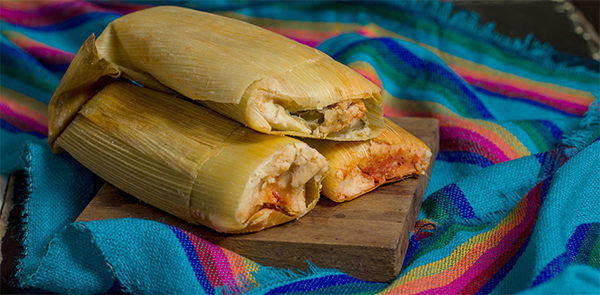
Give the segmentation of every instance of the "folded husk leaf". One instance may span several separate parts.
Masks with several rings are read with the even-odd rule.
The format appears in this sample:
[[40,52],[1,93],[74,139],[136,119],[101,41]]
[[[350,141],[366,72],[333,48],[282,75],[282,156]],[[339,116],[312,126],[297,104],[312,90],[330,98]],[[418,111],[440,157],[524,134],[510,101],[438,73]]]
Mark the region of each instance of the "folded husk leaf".
[[[127,78],[147,87],[166,92],[175,91],[193,100],[205,102],[207,106],[256,130],[267,133],[339,140],[363,140],[376,137],[384,128],[381,89],[358,73],[321,52],[275,33],[242,21],[180,7],[160,6],[128,14],[111,22],[98,38],[96,44],[100,57],[114,63]],[[323,128],[318,128],[304,116],[307,111],[321,112],[321,117],[333,117],[320,123]],[[343,107],[364,108],[353,117],[349,111],[334,112],[329,109],[341,108],[340,102],[355,101],[357,105]],[[338,126],[332,122],[344,121],[348,124]]]
[[[320,184],[328,165],[324,157],[301,141],[288,137],[267,135],[255,131],[192,102],[120,80],[107,85],[84,104],[77,115],[57,138],[56,143],[89,169],[113,185],[149,204],[192,223],[205,225],[220,232],[233,233],[253,232],[301,217],[315,206],[319,198]],[[59,112],[61,106],[55,106]]]
[[322,140],[302,139],[325,156],[329,163],[330,169],[323,182],[322,194],[335,202],[342,202],[354,199],[384,184],[401,180],[412,176],[424,174],[430,163],[432,154],[430,148],[419,139],[385,117],[385,130],[375,139],[359,142],[341,142]]
[[103,59],[99,58],[94,42],[95,38],[93,34],[84,42],[77,55],[73,59],[55,92],[48,107],[48,119],[49,123],[48,138],[48,142],[54,152],[59,152],[63,150],[54,144],[56,139],[74,118],[81,107],[94,95],[106,85],[110,83],[121,75],[117,66]]

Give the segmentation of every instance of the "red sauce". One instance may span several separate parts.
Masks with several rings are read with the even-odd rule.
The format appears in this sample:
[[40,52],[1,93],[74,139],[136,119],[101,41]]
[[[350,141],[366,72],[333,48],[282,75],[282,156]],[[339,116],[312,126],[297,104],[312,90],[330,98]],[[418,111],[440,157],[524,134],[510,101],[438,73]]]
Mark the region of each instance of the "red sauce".
[[262,206],[264,208],[268,208],[282,213],[291,216],[288,206],[292,197],[293,197],[288,191],[284,189],[276,183],[271,183],[273,184],[268,184],[264,191],[267,195]]
[[401,178],[416,172],[414,164],[406,160],[399,152],[397,155],[389,154],[384,157],[379,157],[372,160],[369,165],[361,169],[362,172],[372,177],[377,184],[385,183],[389,179]]

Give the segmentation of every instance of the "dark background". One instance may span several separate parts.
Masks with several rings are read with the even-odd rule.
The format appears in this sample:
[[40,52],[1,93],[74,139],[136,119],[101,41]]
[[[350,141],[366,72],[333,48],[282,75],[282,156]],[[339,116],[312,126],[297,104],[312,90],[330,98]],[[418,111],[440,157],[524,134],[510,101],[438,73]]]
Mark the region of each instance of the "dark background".
[[[592,40],[597,40],[599,30],[600,0],[581,0],[577,1],[555,0],[523,0],[519,1],[477,0],[452,0],[455,6],[478,13],[482,23],[496,22],[495,32],[506,36],[524,38],[531,32],[538,41],[550,44],[555,50],[585,58],[592,58],[596,52],[595,60],[600,60],[598,52],[598,43]],[[580,26],[579,34],[576,30],[576,25],[582,23],[588,23],[587,29]],[[592,36],[590,41],[583,39],[586,32]],[[573,14],[578,14],[573,22]],[[589,46],[594,46],[595,50]]]

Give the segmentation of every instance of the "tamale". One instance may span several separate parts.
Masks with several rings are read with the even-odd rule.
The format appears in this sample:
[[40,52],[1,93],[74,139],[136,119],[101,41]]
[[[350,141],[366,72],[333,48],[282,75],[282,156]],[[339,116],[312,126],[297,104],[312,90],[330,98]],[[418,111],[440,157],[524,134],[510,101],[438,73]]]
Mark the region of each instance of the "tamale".
[[335,202],[342,202],[354,199],[386,183],[397,181],[411,176],[424,174],[429,165],[432,154],[430,148],[419,139],[385,117],[385,130],[376,138],[371,140],[359,142],[343,142],[309,139],[302,139],[307,143],[324,155],[329,163],[329,171],[323,182],[322,194]]
[[113,63],[122,73],[124,77],[142,85],[165,92],[175,92],[202,103],[206,106],[240,122],[251,128],[265,133],[337,140],[364,140],[376,137],[384,129],[381,91],[379,87],[353,70],[320,51],[254,25],[230,18],[180,7],[160,6],[135,12],[119,18],[110,23],[95,42],[100,58]]
[[[124,80],[118,80],[107,85],[89,99],[59,135],[54,142],[95,173],[113,185],[147,203],[192,223],[208,226],[220,232],[233,233],[253,232],[299,218],[312,209],[317,204],[322,179],[328,167],[325,158],[300,140],[283,136],[272,136],[252,130],[213,111],[187,100],[147,88],[140,87]],[[54,98],[50,103],[58,113],[61,107]]]

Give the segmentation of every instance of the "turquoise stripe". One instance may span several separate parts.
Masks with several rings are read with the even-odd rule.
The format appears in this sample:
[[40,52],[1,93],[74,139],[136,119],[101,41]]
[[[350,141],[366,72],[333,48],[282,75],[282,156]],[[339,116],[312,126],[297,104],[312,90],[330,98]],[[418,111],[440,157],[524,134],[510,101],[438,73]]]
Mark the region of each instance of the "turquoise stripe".
[[[436,161],[433,167],[431,175],[436,177],[430,177],[425,194],[425,199],[432,194],[450,183],[456,182],[466,177],[471,176],[482,170],[483,168],[474,164],[451,162],[453,163],[442,161]],[[424,216],[419,216],[420,220]]]
[[[45,91],[41,89],[35,87],[30,83],[20,80],[5,74],[1,74],[0,77],[2,86],[28,96],[48,105],[53,94],[55,89],[52,89],[52,91]],[[58,85],[58,83],[55,84]]]
[[[506,122],[501,124],[501,125],[517,138],[530,152],[531,154],[535,154],[546,151],[549,149],[544,150],[540,150],[540,148],[527,132],[521,128],[518,124],[511,122]],[[547,138],[545,143],[551,146],[553,146],[559,142],[551,138]]]
[[168,225],[167,227],[172,230],[175,235],[179,240],[181,244],[182,249],[185,253],[198,282],[202,288],[207,294],[211,294],[215,291],[211,285],[205,271],[199,258],[194,245],[187,235],[180,229],[173,226]]
[[564,112],[562,110],[551,107],[541,103],[534,102],[530,100],[517,98],[515,99],[500,94],[474,87],[477,92],[480,99],[495,116],[498,120],[525,120],[546,119],[550,120],[576,117],[580,118],[580,116]]
[[1,51],[1,58],[2,64],[0,69],[1,85],[31,97],[48,104],[53,93],[60,82],[60,78],[55,75],[35,59],[18,47],[13,45],[8,39],[2,37],[2,43],[0,43]]
[[[439,34],[433,34],[398,23],[398,19],[402,17],[401,13],[396,13],[388,18],[381,15],[381,10],[374,14],[374,7],[367,11],[363,10],[359,13],[332,10],[337,7],[325,7],[325,10],[321,10],[308,15],[296,6],[290,8],[283,6],[269,6],[267,7],[256,7],[236,10],[242,14],[257,17],[276,19],[280,16],[285,16],[287,20],[311,21],[328,22],[331,18],[340,23],[356,23],[364,25],[374,22],[381,27],[412,39],[417,39],[421,42],[441,49],[453,55],[475,62],[482,62],[480,58],[483,53],[466,48],[462,45],[449,40],[442,34],[449,33],[457,33],[481,43],[485,43],[501,52],[514,52],[522,57],[523,62],[531,63],[531,65],[547,68],[549,73],[559,72],[562,74],[573,73],[572,77],[563,85],[576,88],[584,87],[590,87],[590,83],[600,75],[596,72],[583,69],[578,70],[570,67],[553,66],[551,58],[552,49],[542,45],[532,45],[528,47],[522,44],[530,44],[518,40],[512,41],[491,31],[492,26],[488,25],[476,32],[470,29],[465,29],[465,20],[456,20],[452,26],[448,20],[444,20],[444,16],[440,16],[443,25],[454,30],[442,31],[441,41]],[[533,73],[519,66],[513,66],[492,57],[487,54],[486,61],[490,67],[521,76],[552,83],[565,83],[565,76],[542,75]],[[419,13],[420,8],[416,5],[416,13],[402,5],[398,5],[405,12],[430,19],[427,13]],[[573,79],[579,79],[582,75],[587,75],[590,82],[579,82]],[[531,44],[540,44],[537,40]],[[412,18],[404,21],[410,22]]]
[[469,115],[456,108],[456,106],[448,101],[447,96],[430,90],[426,88],[415,88],[411,81],[414,80],[402,73],[394,70],[393,76],[386,75],[386,70],[382,69],[382,66],[389,66],[386,64],[381,65],[371,55],[364,53],[356,53],[344,58],[343,63],[348,64],[358,61],[362,61],[371,65],[377,73],[382,83],[383,88],[394,97],[416,101],[433,101],[442,104],[455,113],[460,114]]
[[[366,294],[364,295],[376,294],[384,290],[390,284],[384,283],[360,282],[362,283],[350,283],[338,286],[328,287],[321,287],[317,289],[308,292],[312,295],[330,295],[334,294],[355,295]],[[308,293],[304,291],[300,291],[298,292],[288,292],[282,294],[291,295],[305,295]]]
[[98,37],[110,22],[117,18],[115,15],[105,15],[100,18],[89,20],[75,27],[56,32],[44,32],[33,29],[18,26],[7,23],[3,21],[0,24],[2,26],[2,30],[16,31],[25,35],[29,38],[45,44],[52,47],[72,53],[76,53],[87,38],[93,33]]

